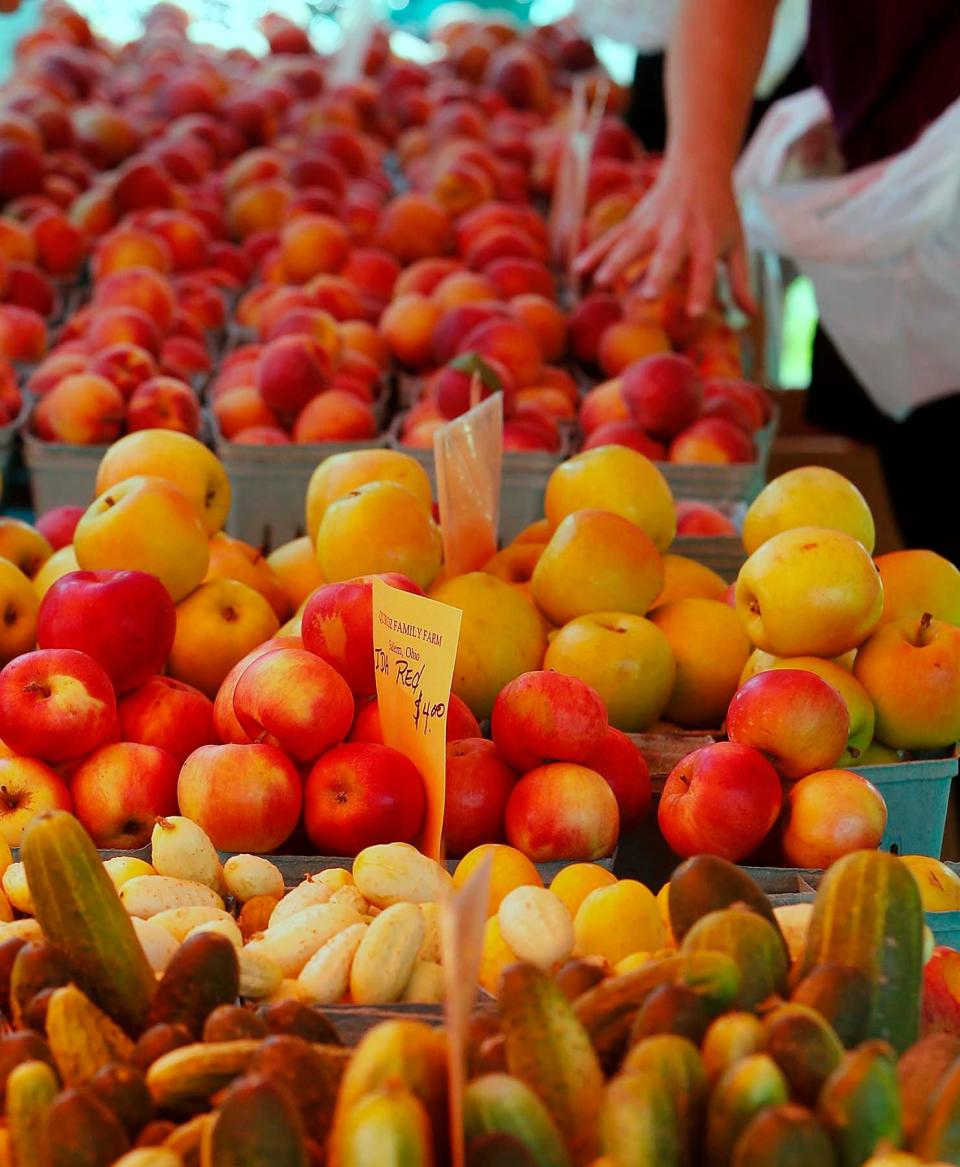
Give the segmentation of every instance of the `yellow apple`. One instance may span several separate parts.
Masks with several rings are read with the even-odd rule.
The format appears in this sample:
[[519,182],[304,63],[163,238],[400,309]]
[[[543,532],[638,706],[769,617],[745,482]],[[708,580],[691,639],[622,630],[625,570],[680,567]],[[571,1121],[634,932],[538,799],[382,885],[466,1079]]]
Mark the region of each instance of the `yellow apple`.
[[42,600],[47,591],[58,579],[71,572],[80,570],[73,544],[69,544],[54,552],[52,556],[42,566],[33,579],[33,585],[39,600]]
[[74,548],[78,564],[82,570],[142,570],[159,578],[176,603],[188,595],[203,580],[209,561],[209,539],[195,507],[181,490],[166,478],[141,476],[123,480],[113,485],[94,500],[78,523],[74,538]]
[[531,582],[533,597],[539,609],[552,624],[561,625],[576,617],[598,611],[619,611],[644,615],[664,585],[664,572],[659,552],[646,532],[621,516],[607,511],[588,509],[573,512],[562,520],[534,566]]
[[53,553],[53,549],[45,536],[30,524],[10,516],[1,516],[0,521],[0,557],[13,563],[26,575],[32,579]]
[[309,538],[315,543],[323,514],[330,504],[356,488],[371,482],[391,481],[406,487],[429,509],[432,503],[431,483],[425,470],[417,460],[410,455],[392,449],[368,449],[335,454],[324,459],[313,472],[306,492],[306,521]]
[[662,557],[665,578],[663,588],[654,602],[654,607],[685,598],[721,599],[728,588],[726,581],[717,573],[705,565],[685,556],[669,552]]
[[231,668],[243,657],[259,645],[277,634],[279,622],[273,609],[262,595],[247,584],[233,580],[217,580],[203,584],[177,606],[177,621],[175,637],[168,663],[170,675],[199,689],[212,699]]
[[279,580],[258,548],[218,531],[210,540],[210,560],[204,582],[219,579],[231,579],[246,583],[268,600],[280,620],[287,620],[293,608]]
[[910,618],[883,625],[860,647],[854,666],[854,673],[872,699],[876,710],[876,736],[883,744],[896,749],[935,749],[953,745],[960,737],[960,628],[925,615],[918,619]]
[[0,666],[14,658],[33,649],[36,643],[36,629],[39,598],[35,589],[29,578],[10,561],[0,558],[0,612],[2,616],[0,623]]
[[96,494],[100,495],[120,481],[135,476],[154,476],[164,478],[178,486],[196,508],[209,535],[221,530],[230,508],[231,490],[225,469],[214,453],[192,436],[172,430],[146,429],[127,434],[109,447],[101,460],[96,479]]
[[579,677],[599,692],[607,708],[610,724],[625,732],[643,732],[658,720],[670,697],[676,674],[676,666],[667,636],[648,619],[630,613],[601,612],[579,617],[571,621],[552,636],[543,662],[544,668]]
[[446,581],[430,591],[432,598],[460,609],[462,618],[454,675],[453,690],[470,708],[477,718],[489,716],[496,697],[504,685],[522,673],[539,669],[544,657],[546,638],[542,622],[533,605],[517,588],[485,572],[473,572]]
[[315,590],[326,582],[317,562],[313,544],[309,536],[303,536],[275,548],[267,557],[267,562],[286,594],[292,608],[297,609]]
[[883,593],[879,575],[864,545],[843,532],[821,527],[797,527],[772,536],[750,556],[739,573],[736,588],[736,609],[753,645],[777,656],[810,655],[834,658],[861,644],[876,627],[882,615]]
[[663,714],[667,720],[687,728],[713,728],[721,725],[731,699],[738,688],[740,675],[750,654],[750,644],[735,611],[729,605],[717,600],[686,598],[659,607],[650,614],[650,620],[667,638],[676,663],[676,676],[674,686]]
[[960,569],[948,560],[930,550],[904,550],[878,556],[875,561],[884,587],[884,605],[883,622],[890,622],[909,617],[919,618],[925,613],[951,624],[960,626]]
[[780,532],[798,527],[817,526],[846,532],[872,553],[875,542],[875,530],[873,518],[866,500],[856,486],[839,473],[826,467],[813,465],[787,471],[767,484],[748,509],[743,525],[743,543],[748,556],[770,538]]
[[676,510],[669,485],[655,464],[639,452],[624,446],[610,445],[581,452],[558,466],[548,479],[545,501],[545,513],[552,529],[556,529],[564,518],[575,511],[590,508],[611,511],[633,522],[648,534],[659,551],[664,552],[673,541],[676,530]]

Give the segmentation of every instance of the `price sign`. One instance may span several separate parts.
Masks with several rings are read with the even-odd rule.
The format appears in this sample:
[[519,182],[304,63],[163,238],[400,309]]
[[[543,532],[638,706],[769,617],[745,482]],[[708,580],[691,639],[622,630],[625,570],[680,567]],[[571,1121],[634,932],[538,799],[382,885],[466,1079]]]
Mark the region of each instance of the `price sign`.
[[416,765],[423,778],[426,795],[426,815],[418,848],[425,854],[439,860],[445,798],[446,722],[461,620],[460,609],[393,588],[374,577],[372,596],[374,653],[378,703],[384,743],[404,754]]

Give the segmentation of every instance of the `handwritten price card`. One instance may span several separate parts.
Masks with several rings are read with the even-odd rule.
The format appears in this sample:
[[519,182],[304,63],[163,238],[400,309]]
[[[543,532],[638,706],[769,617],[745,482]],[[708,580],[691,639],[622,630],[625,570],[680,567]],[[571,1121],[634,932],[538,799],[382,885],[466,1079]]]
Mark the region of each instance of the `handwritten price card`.
[[446,722],[461,620],[461,610],[425,597],[398,590],[374,577],[372,594],[374,650],[378,702],[384,743],[404,754],[415,764],[423,777],[426,793],[426,815],[419,846],[423,853],[439,860],[445,798]]

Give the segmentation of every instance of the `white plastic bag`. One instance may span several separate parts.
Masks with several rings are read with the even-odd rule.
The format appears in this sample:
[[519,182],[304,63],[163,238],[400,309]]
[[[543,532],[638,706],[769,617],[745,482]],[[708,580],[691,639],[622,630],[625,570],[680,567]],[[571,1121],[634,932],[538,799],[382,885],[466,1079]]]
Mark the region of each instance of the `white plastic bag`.
[[768,113],[741,160],[736,179],[749,246],[789,256],[814,283],[822,322],[843,357],[881,410],[899,421],[919,406],[960,389],[960,100],[952,104],[909,149],[877,163],[831,178],[786,178],[785,169],[796,168],[798,142],[813,140],[830,114],[822,92],[809,90],[777,103]]

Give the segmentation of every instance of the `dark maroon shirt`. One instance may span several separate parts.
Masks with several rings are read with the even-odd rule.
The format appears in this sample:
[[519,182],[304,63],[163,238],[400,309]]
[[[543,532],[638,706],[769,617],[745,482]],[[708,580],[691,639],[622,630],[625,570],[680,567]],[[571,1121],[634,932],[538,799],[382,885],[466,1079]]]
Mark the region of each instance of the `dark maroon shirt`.
[[847,166],[861,166],[903,150],[960,95],[960,0],[812,0],[807,61],[812,80],[823,89],[830,103]]

